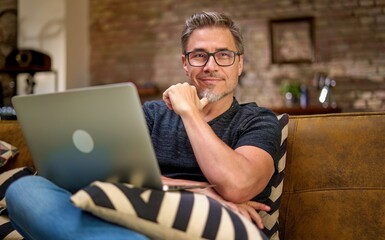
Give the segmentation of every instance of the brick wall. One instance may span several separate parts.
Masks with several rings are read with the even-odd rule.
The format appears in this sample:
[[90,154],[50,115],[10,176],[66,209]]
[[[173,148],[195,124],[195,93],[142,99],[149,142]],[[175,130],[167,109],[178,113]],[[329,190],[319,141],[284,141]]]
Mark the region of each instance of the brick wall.
[[[171,84],[186,80],[181,63],[180,33],[183,27],[184,20],[194,12],[205,10],[215,10],[229,13],[242,28],[245,40],[245,72],[236,93],[239,102],[255,101],[260,105],[270,107],[281,107],[285,102],[280,90],[280,85],[283,80],[305,84],[309,89],[311,105],[318,105],[319,90],[313,86],[315,73],[323,72],[336,81],[336,86],[332,89],[334,98],[343,111],[385,111],[385,0],[341,0],[337,1],[291,0],[274,1],[258,0],[217,1],[201,0],[188,1],[168,0],[164,1],[150,0],[91,0],[90,7],[91,81],[93,85],[127,81],[133,81],[140,85],[154,84],[163,90]],[[269,19],[314,16],[315,61],[311,63],[285,64],[271,64]]]

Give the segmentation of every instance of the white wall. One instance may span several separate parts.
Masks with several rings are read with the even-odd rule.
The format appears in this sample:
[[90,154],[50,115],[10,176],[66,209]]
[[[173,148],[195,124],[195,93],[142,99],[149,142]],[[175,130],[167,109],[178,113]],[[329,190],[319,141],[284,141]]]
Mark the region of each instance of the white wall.
[[66,75],[67,73],[66,89],[84,87],[90,86],[89,61],[90,54],[89,53],[90,48],[89,41],[89,5],[88,0],[66,0],[66,21],[67,31],[66,37],[67,55],[66,60],[67,70]]
[[[18,5],[18,48],[28,48],[43,52],[51,56],[52,64],[52,69],[57,70],[58,82],[58,90],[61,91],[70,88],[84,87],[89,85],[89,64],[88,23],[88,0],[19,0]],[[35,93],[55,92],[55,75],[51,73],[38,73],[35,78],[36,82]],[[18,79],[18,94],[25,94],[25,76],[20,75]]]

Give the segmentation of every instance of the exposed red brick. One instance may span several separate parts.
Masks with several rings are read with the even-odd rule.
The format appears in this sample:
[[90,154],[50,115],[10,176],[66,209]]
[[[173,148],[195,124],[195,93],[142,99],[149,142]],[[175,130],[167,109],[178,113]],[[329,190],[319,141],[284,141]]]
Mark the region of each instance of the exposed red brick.
[[[244,33],[246,55],[245,71],[255,77],[255,83],[248,81],[247,87],[240,86],[236,93],[240,101],[255,101],[264,106],[276,107],[283,104],[283,98],[279,91],[279,79],[286,78],[309,85],[311,104],[316,104],[319,92],[311,83],[316,72],[324,72],[337,81],[337,86],[332,90],[337,103],[345,111],[382,111],[385,104],[384,94],[372,94],[371,100],[362,100],[363,93],[385,90],[385,16],[385,0],[299,1],[225,0],[220,3],[206,0],[181,1],[133,0],[99,0],[90,2],[90,36],[91,52],[90,67],[92,84],[105,84],[114,82],[131,81],[141,84],[152,83],[163,89],[172,84],[186,80],[181,63],[180,35],[185,19],[196,11],[215,10],[229,13],[238,22]],[[310,64],[271,64],[269,19],[314,16],[315,51],[316,61]]]

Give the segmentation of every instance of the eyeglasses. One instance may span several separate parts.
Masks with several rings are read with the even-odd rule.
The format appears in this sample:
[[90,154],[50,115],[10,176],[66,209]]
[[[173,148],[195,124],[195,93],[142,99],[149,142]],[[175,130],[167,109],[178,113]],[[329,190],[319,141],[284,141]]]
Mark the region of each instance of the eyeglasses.
[[236,55],[243,55],[239,52],[238,52],[227,50],[221,50],[219,51],[210,53],[203,51],[195,51],[187,52],[185,55],[188,60],[189,64],[194,67],[201,67],[206,65],[211,55],[214,59],[217,64],[218,65],[224,67],[230,66],[234,64]]

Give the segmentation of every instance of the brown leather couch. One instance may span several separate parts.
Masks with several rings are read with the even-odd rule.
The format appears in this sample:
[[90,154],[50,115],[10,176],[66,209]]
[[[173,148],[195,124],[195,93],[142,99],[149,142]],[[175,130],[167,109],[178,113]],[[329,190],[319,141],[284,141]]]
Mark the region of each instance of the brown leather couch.
[[291,116],[289,124],[288,146],[283,191],[280,212],[280,239],[385,239],[385,112],[375,113],[329,114],[325,115]]
[[[280,239],[380,239],[385,237],[385,112],[379,113],[351,113],[299,116],[290,116],[287,156],[284,183],[280,211]],[[29,152],[17,121],[0,121],[0,140],[6,141],[18,147],[20,152],[16,159],[10,161],[2,168],[0,172],[17,167],[28,166],[33,167]]]

